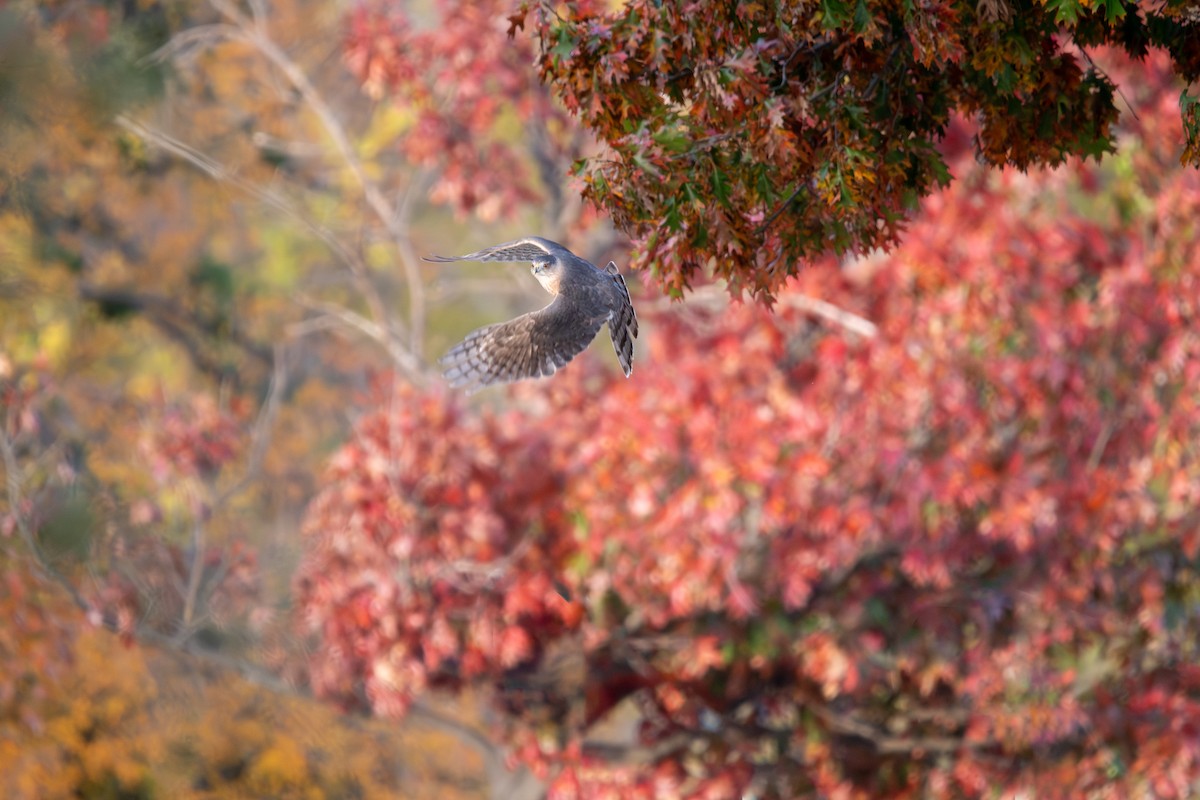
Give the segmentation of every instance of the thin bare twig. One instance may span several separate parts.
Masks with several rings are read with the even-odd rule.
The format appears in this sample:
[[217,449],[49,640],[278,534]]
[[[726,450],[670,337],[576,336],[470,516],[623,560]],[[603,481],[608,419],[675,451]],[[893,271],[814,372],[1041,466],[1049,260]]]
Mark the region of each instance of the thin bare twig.
[[336,304],[313,299],[298,293],[294,300],[299,304],[312,310],[321,312],[327,318],[346,327],[354,329],[383,346],[398,366],[405,370],[414,381],[424,382],[424,372],[419,361],[411,353],[392,338],[382,326],[352,310]]
[[801,186],[796,189],[781,203],[772,211],[755,232],[756,235],[760,236],[766,232],[770,227],[784,212],[799,195],[804,187]]
[[[223,671],[235,673],[250,683],[281,695],[315,699],[305,687],[294,685],[268,670],[248,661],[209,648],[195,641],[182,641],[149,630],[136,633],[137,640],[178,658],[190,657]],[[480,753],[486,763],[502,764],[503,760],[499,748],[483,733],[473,726],[418,700],[410,708],[410,718],[416,722],[430,726],[454,736]]]
[[425,303],[424,288],[412,248],[397,209],[389,203],[376,183],[369,178],[341,122],[302,68],[270,38],[260,19],[257,25],[226,0],[209,0],[211,5],[234,24],[237,30],[236,37],[252,45],[280,70],[319,120],[358,184],[368,205],[388,231],[401,257],[409,293],[409,344],[415,352],[421,352],[425,323]]
[[[306,688],[293,685],[272,672],[250,662],[209,648],[192,639],[165,635],[149,629],[139,629],[135,634],[136,640],[178,657],[187,655],[219,669],[236,673],[244,679],[278,694],[315,699]],[[89,613],[95,610],[75,585],[46,559],[36,541],[36,534],[22,509],[25,498],[21,467],[17,457],[15,443],[8,433],[10,421],[6,419],[0,426],[0,454],[6,472],[7,498],[19,535],[42,572],[69,595],[74,604],[82,611]],[[503,768],[504,760],[498,747],[482,732],[473,726],[418,700],[410,707],[410,717],[414,722],[435,728],[451,735],[480,753],[490,773]],[[104,628],[119,633],[115,620],[103,619]],[[268,418],[265,408],[259,423]]]
[[1095,440],[1086,463],[1086,472],[1093,472],[1099,465],[1102,459],[1104,451],[1112,434],[1115,430],[1115,426],[1112,420],[1106,420]]
[[[777,298],[778,304],[785,308],[791,308],[833,323],[856,335],[869,339],[877,337],[878,333],[877,326],[869,320],[821,299],[802,294],[788,293]],[[728,303],[728,295],[721,286],[706,286],[692,292],[687,298],[685,305],[706,305],[713,308],[721,308]],[[650,303],[647,309],[677,309],[678,305],[664,301]]]
[[328,229],[311,218],[285,196],[274,190],[246,180],[219,162],[200,151],[162,131],[136,121],[129,117],[121,115],[116,118],[116,124],[147,142],[193,165],[217,181],[227,183],[291,218],[326,244],[355,275],[367,268],[360,258]]
[[783,306],[796,309],[831,322],[865,338],[876,338],[878,331],[877,326],[868,320],[821,299],[799,294],[788,294],[779,298],[779,303]]
[[179,624],[179,636],[182,640],[189,637],[194,628],[194,622],[204,561],[203,555],[206,548],[203,510],[199,510],[193,520],[191,544],[192,552],[188,578],[184,595],[184,605]]
[[281,344],[275,346],[272,375],[265,398],[251,432],[251,443],[246,466],[241,478],[217,497],[212,506],[214,511],[224,505],[258,478],[270,439],[270,432],[278,415],[281,399],[287,388],[287,372],[285,346]]
[[366,266],[360,257],[327,228],[314,220],[283,195],[274,190],[248,181],[200,151],[160,130],[155,129],[122,115],[116,119],[117,124],[147,142],[191,164],[218,181],[228,183],[296,221],[325,244],[350,271],[372,314],[380,323],[371,322],[374,332],[370,337],[381,344],[395,362],[412,377],[419,377],[424,371],[415,350],[401,342],[385,324],[388,318],[383,300],[369,279]]
[[10,418],[11,410],[0,424],[0,449],[6,473],[7,499],[18,533],[40,571],[48,578],[62,587],[70,596],[76,606],[87,613],[94,609],[74,584],[46,558],[37,541],[35,532],[23,509],[25,499],[23,474],[16,453],[16,446],[9,434]]
[[197,511],[193,522],[191,542],[191,561],[183,598],[184,604],[178,634],[181,640],[187,639],[196,628],[197,612],[205,562],[206,545],[205,524],[210,517],[221,509],[233,498],[252,484],[259,476],[273,426],[287,382],[286,360],[283,345],[277,345],[274,354],[272,375],[267,393],[251,433],[251,443],[244,473],[234,483]]
[[1110,78],[1106,71],[1099,67],[1084,47],[1078,46],[1080,52],[1094,71],[1100,75],[1111,84],[1127,106],[1134,119],[1140,122],[1140,118],[1137,113],[1135,108],[1118,84]]

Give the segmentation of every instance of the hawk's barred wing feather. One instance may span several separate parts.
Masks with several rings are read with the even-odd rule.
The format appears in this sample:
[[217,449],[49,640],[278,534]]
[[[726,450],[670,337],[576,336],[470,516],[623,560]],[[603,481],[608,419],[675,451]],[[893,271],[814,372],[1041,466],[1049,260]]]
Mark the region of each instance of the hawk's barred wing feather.
[[504,243],[461,256],[429,256],[423,257],[425,261],[444,263],[463,261],[496,262],[530,262],[555,256],[556,248],[561,249],[561,247],[539,237],[527,237],[525,238]]
[[523,315],[508,322],[487,326],[471,333],[440,360],[446,378],[453,386],[474,389],[489,385],[551,375],[588,347],[606,318],[590,315],[580,307],[560,296],[543,309]]
[[447,380],[453,385],[471,390],[492,384],[551,375],[589,345],[602,325],[607,323],[616,354],[626,378],[631,374],[638,324],[626,283],[613,261],[602,270],[553,241],[537,237],[526,237],[460,256],[428,256],[425,260],[436,262],[476,261],[483,262],[528,262],[534,265],[533,272],[543,287],[557,298],[543,309],[507,322],[475,330],[441,359]]

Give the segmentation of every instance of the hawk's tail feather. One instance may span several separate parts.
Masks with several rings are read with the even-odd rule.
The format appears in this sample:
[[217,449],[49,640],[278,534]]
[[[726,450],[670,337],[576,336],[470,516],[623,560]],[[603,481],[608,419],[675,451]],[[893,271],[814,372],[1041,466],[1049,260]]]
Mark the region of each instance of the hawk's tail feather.
[[628,330],[615,319],[609,322],[611,338],[623,372],[626,377],[631,376],[633,357],[633,343]]
[[627,378],[631,375],[634,352],[633,339],[638,336],[638,324],[626,283],[614,262],[610,261],[604,270],[614,279],[621,296],[621,301],[609,322],[610,335],[622,369]]

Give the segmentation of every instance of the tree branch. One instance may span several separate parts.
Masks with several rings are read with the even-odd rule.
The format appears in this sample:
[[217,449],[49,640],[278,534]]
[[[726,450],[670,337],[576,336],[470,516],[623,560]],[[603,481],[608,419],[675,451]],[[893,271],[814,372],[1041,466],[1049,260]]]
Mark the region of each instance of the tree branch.
[[[421,382],[425,380],[424,370],[413,354],[389,336],[384,328],[373,321],[343,306],[310,298],[302,294],[297,294],[294,299],[300,305],[323,314],[325,318],[345,327],[353,329],[373,340],[385,348],[392,360],[407,373],[414,381]],[[315,328],[312,320],[304,325]],[[297,329],[297,333],[307,332],[303,329]],[[324,322],[318,327],[325,327]]]
[[47,559],[38,544],[33,526],[23,510],[24,497],[24,480],[21,467],[17,459],[15,442],[9,433],[12,423],[10,407],[0,428],[0,451],[6,474],[7,499],[17,531],[39,570],[49,579],[65,590],[78,608],[89,615],[95,610],[71,581]]
[[[93,621],[99,620],[103,627],[113,633],[121,633],[115,619],[98,617],[94,608],[68,578],[47,560],[38,545],[32,525],[23,511],[25,501],[22,471],[17,455],[15,442],[10,434],[12,420],[10,410],[0,426],[0,459],[6,471],[7,500],[19,534],[41,572],[68,594],[74,604]],[[191,657],[219,670],[235,673],[245,680],[279,694],[316,699],[307,688],[295,685],[251,662],[206,647],[192,639],[166,635],[150,629],[140,629],[135,632],[135,640],[177,657]],[[487,735],[473,726],[418,700],[412,704],[409,717],[415,722],[435,728],[453,736],[481,754],[490,773],[504,766],[503,754]],[[272,416],[273,400],[268,398],[258,423],[265,428]],[[281,378],[274,386],[283,386]]]
[[[201,319],[199,315],[190,312],[169,298],[159,295],[131,290],[98,286],[84,282],[78,285],[79,297],[105,307],[141,312],[173,338],[186,337],[182,327],[172,321],[176,319],[184,319],[204,334],[215,337],[219,334],[217,328],[213,323]],[[257,360],[265,364],[271,360],[271,351],[234,329],[226,334],[233,343]],[[212,369],[212,360],[206,359],[197,365]],[[195,353],[191,342],[186,342],[189,351]]]
[[166,133],[150,127],[122,115],[116,119],[117,125],[155,146],[191,164],[218,181],[228,183],[295,221],[325,244],[348,269],[377,323],[371,322],[374,332],[370,337],[380,343],[396,364],[417,381],[423,378],[424,370],[415,349],[404,345],[387,323],[389,317],[385,310],[386,306],[369,277],[366,265],[361,258],[328,229],[314,220],[278,191],[258,185],[241,177],[217,161]]
[[[825,320],[861,337],[869,339],[875,338],[878,334],[877,326],[869,320],[821,299],[797,293],[787,293],[778,297],[777,301],[782,307],[794,309]],[[706,305],[715,309],[723,308],[728,305],[728,294],[719,286],[710,286],[695,290],[687,299],[687,304]],[[649,308],[665,309],[678,307],[672,302],[650,303]]]
[[[237,37],[253,46],[282,72],[320,122],[359,186],[368,205],[389,233],[401,257],[409,294],[409,345],[418,354],[422,350],[425,321],[425,304],[424,287],[410,243],[397,209],[389,203],[377,185],[367,177],[365,169],[340,121],[306,74],[269,36],[261,18],[253,22],[226,0],[210,0],[210,4],[234,24]],[[388,318],[377,314],[377,318],[382,321]]]

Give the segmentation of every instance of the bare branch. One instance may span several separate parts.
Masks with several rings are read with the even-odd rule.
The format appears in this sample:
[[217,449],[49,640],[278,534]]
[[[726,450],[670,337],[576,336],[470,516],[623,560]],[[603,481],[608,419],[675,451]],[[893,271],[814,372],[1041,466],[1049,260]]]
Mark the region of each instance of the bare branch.
[[208,48],[237,34],[237,29],[228,24],[220,23],[192,27],[174,34],[168,42],[138,62],[139,66],[189,58],[195,51]]
[[[251,433],[251,442],[245,470],[236,482],[196,511],[192,526],[191,555],[187,582],[181,594],[184,603],[177,636],[181,642],[185,640],[196,630],[201,587],[205,564],[206,548],[205,524],[210,517],[224,507],[230,500],[249,486],[258,478],[273,424],[277,416],[281,397],[286,388],[287,378],[285,355],[283,345],[277,345],[274,355],[273,370],[269,388]],[[214,577],[209,584],[219,583],[224,576]]]
[[839,326],[849,331],[865,338],[875,338],[877,334],[877,326],[868,320],[852,313],[821,299],[799,294],[787,294],[779,299],[780,304],[786,307],[793,308],[834,323]]
[[1111,419],[1106,419],[1092,447],[1086,462],[1086,472],[1094,472],[1102,460],[1104,451],[1115,429],[1115,425]]
[[[177,658],[190,657],[219,670],[235,673],[248,682],[278,694],[316,700],[307,687],[295,685],[272,672],[247,660],[211,649],[193,640],[182,641],[149,630],[137,632],[136,639],[140,642],[154,647]],[[485,733],[469,724],[420,701],[415,701],[410,708],[409,716],[414,722],[427,725],[449,734],[476,750],[484,758],[486,765],[503,764],[503,754]]]
[[292,219],[318,238],[355,274],[367,268],[360,258],[330,231],[307,215],[285,196],[277,191],[246,180],[211,157],[164,132],[136,121],[124,115],[116,117],[116,124],[147,142],[191,164],[217,181],[228,183]]
[[15,442],[9,433],[11,422],[11,408],[0,426],[0,452],[6,472],[7,499],[18,533],[40,571],[48,578],[62,587],[70,596],[75,605],[84,612],[90,612],[94,609],[74,584],[46,558],[39,545],[31,523],[22,508],[26,499],[24,492],[24,480],[20,463],[17,458]]
[[[332,303],[320,301],[299,294],[294,298],[297,303],[312,310],[321,312],[325,318],[357,331],[378,343],[386,349],[392,360],[416,382],[421,383],[425,381],[425,373],[420,363],[412,353],[393,339],[382,326],[348,308]],[[302,332],[307,328],[328,327],[327,323],[319,319],[305,323]]]
[[[199,367],[215,374],[221,372],[216,362],[200,353],[199,348],[178,320],[183,320],[206,336],[218,336],[217,324],[205,319],[168,297],[152,293],[120,288],[98,286],[82,281],[78,286],[79,297],[99,305],[140,312],[172,338],[187,348]],[[230,330],[220,330],[219,335],[226,337],[252,357],[264,363],[271,359],[270,350],[249,338],[235,326]]]
[[[780,306],[797,310],[833,323],[857,335],[868,339],[875,338],[878,334],[877,325],[866,319],[826,301],[803,294],[788,293],[779,297],[777,301]],[[717,309],[727,307],[729,300],[727,292],[719,284],[694,290],[687,298],[683,307],[690,305],[702,305]],[[678,304],[664,300],[650,303],[649,309],[664,310],[678,308]]]
[[368,177],[349,137],[337,116],[300,66],[270,38],[263,25],[254,23],[226,0],[210,0],[210,4],[236,25],[238,38],[252,45],[280,70],[319,120],[358,184],[368,205],[388,231],[401,257],[409,294],[409,344],[415,352],[421,352],[425,323],[425,297],[423,284],[405,227],[396,208],[386,199],[377,184]]
[[415,348],[405,347],[387,324],[388,316],[385,304],[370,279],[366,264],[331,231],[313,219],[288,198],[277,191],[246,180],[211,157],[162,131],[155,129],[122,115],[115,120],[118,125],[147,142],[191,164],[220,182],[226,182],[294,220],[323,242],[349,270],[378,324],[371,323],[376,333],[370,337],[380,343],[399,366],[413,376],[422,375],[423,369]]
[[[167,636],[149,629],[139,629],[134,636],[138,641],[177,656],[191,656],[221,670],[234,672],[246,680],[276,693],[311,698],[311,693],[305,688],[291,684],[270,671],[248,661],[210,649],[187,637]],[[0,426],[0,456],[6,472],[7,499],[21,538],[41,571],[64,590],[80,610],[91,613],[93,608],[69,579],[46,560],[38,545],[32,525],[22,510],[24,502],[22,471],[17,457],[15,444],[9,433],[9,419]],[[415,722],[433,727],[455,737],[481,754],[491,773],[504,765],[502,753],[482,731],[421,701],[415,701],[410,710],[410,718]],[[103,626],[113,632],[119,632],[115,620],[105,618]],[[265,409],[260,421],[270,417]],[[189,587],[189,595],[198,591]]]
[[203,511],[197,513],[193,520],[191,546],[192,553],[188,579],[184,594],[184,605],[179,625],[179,638],[184,639],[190,636],[194,628],[195,614],[204,560],[203,556],[205,549],[205,535]]
[[[278,415],[281,398],[287,387],[287,370],[284,346],[280,344],[275,347],[273,370],[265,401],[261,407],[252,432],[251,447],[244,480],[256,478],[261,469],[266,449],[269,443],[270,432]],[[228,494],[221,499],[228,500]]]
[[244,474],[236,482],[217,497],[211,506],[214,511],[222,507],[230,500],[254,482],[258,478],[270,439],[270,433],[278,414],[281,399],[287,387],[287,371],[284,345],[280,344],[275,347],[273,362],[273,369],[267,393],[251,432],[251,444]]
[[473,588],[480,585],[485,586],[494,585],[512,573],[512,567],[524,557],[531,547],[534,537],[526,533],[517,543],[509,553],[491,561],[479,561],[468,558],[461,558],[446,562],[437,570],[436,580],[448,580],[461,588]]

